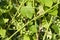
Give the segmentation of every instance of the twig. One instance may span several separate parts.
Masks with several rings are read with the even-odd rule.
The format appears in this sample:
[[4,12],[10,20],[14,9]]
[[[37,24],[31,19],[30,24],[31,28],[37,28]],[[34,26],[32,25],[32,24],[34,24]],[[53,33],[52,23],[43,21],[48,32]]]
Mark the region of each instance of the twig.
[[45,12],[47,12],[53,8],[57,5],[59,4],[59,3],[53,6],[42,14],[38,16],[33,18],[33,19],[29,21],[20,29],[19,29],[8,38],[11,39],[14,35],[20,31],[27,25],[29,24],[27,23],[29,23],[34,20],[35,20],[45,14],[47,13]]

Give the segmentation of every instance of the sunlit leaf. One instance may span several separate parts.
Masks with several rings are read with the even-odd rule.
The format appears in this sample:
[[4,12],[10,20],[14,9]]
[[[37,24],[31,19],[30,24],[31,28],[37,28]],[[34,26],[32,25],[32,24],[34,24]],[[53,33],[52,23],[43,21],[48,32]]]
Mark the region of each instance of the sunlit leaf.
[[58,2],[56,1],[58,0],[53,0],[54,3]]
[[51,7],[53,5],[53,1],[51,0],[45,0],[44,3],[45,1],[45,6]]
[[30,40],[29,36],[28,35],[24,35],[24,36],[23,40]]
[[10,20],[8,19],[3,19],[5,24],[6,23]]
[[36,33],[37,31],[37,26],[33,25],[28,29],[33,33]]
[[6,32],[6,30],[2,29],[0,29],[0,33],[1,37],[3,37],[4,39]]
[[39,0],[38,1],[42,3],[40,4],[45,4],[45,0]]
[[54,10],[53,12],[49,13],[50,14],[54,16],[56,16],[58,14],[58,10]]
[[34,8],[30,6],[23,6],[21,9],[21,13],[23,16],[31,19],[33,15],[35,12],[34,13]]

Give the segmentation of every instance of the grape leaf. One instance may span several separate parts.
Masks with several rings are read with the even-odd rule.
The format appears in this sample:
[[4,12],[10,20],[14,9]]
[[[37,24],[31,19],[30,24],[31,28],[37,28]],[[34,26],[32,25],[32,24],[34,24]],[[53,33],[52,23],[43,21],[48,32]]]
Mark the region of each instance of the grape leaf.
[[36,33],[37,31],[37,27],[34,25],[32,25],[29,29],[32,33]]
[[56,16],[58,14],[58,10],[54,10],[53,12],[49,13],[50,14],[54,16]]
[[28,35],[24,35],[24,36],[23,40],[30,40],[29,36]]
[[4,19],[0,18],[0,25],[7,23],[9,19],[3,18]]
[[0,33],[1,37],[3,37],[4,39],[6,32],[6,30],[2,29],[0,29]]
[[53,5],[53,1],[51,0],[45,0],[44,3],[45,1],[45,6],[51,7]]
[[5,24],[6,23],[7,23],[9,19],[5,19],[7,18],[3,19]]
[[53,0],[36,0],[39,2],[44,5],[45,3],[45,6],[50,7],[53,5]]
[[53,0],[54,3],[58,2],[56,1],[58,0]]
[[35,13],[33,7],[31,6],[25,6],[21,8],[21,13],[23,16],[28,18],[31,19],[34,13]]
[[45,0],[38,0],[36,1],[41,2],[41,4],[45,5],[43,4],[45,4]]
[[52,28],[56,33],[59,33],[59,27],[57,25],[53,25]]

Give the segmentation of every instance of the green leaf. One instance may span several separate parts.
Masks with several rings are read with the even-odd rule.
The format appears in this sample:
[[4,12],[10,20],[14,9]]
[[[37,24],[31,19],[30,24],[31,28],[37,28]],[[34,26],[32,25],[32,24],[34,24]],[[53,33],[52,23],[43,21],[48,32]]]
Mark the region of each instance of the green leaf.
[[25,1],[21,0],[18,0],[20,4],[22,2],[29,1],[27,0],[23,0]]
[[31,22],[27,25],[33,25],[33,22]]
[[33,7],[31,6],[25,6],[21,8],[21,13],[23,16],[31,19],[33,15],[35,12]]
[[1,37],[3,37],[4,39],[6,32],[6,30],[2,29],[0,29],[0,33]]
[[30,40],[29,36],[28,35],[24,35],[23,40]]
[[56,1],[58,0],[53,0],[54,3],[58,2]]
[[32,25],[29,29],[32,33],[36,33],[37,31],[37,27],[34,25]]
[[6,23],[7,23],[9,19],[3,19],[5,24]]
[[54,16],[56,16],[58,14],[58,10],[55,10],[50,13],[48,13]]
[[0,18],[0,25],[7,23],[9,19],[3,18],[4,19]]
[[52,40],[57,40],[56,35],[57,34],[53,34],[52,36]]
[[28,6],[32,6],[32,4],[29,0],[27,3]]
[[44,18],[42,21],[42,26],[46,28],[48,28],[48,23],[46,19]]
[[45,5],[43,4],[45,4],[45,0],[37,0],[41,2],[41,4]]
[[53,1],[51,0],[45,0],[44,3],[45,1],[45,6],[51,7],[53,5]]
[[53,25],[52,28],[56,33],[59,33],[59,27],[57,25]]

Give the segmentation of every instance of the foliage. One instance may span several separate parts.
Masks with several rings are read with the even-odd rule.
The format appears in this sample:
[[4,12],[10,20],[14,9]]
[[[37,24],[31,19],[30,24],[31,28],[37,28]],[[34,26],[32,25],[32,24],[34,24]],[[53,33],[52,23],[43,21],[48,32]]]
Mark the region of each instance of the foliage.
[[0,0],[0,40],[60,40],[60,0]]

